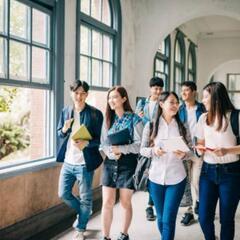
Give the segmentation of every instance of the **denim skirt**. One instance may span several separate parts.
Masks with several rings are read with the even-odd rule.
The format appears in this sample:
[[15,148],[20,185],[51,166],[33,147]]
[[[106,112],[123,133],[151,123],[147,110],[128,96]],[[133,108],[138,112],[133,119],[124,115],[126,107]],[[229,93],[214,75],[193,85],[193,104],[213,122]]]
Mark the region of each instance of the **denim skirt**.
[[123,188],[134,190],[133,179],[133,175],[134,175],[137,164],[137,159],[138,155],[136,154],[131,154],[122,155],[119,160],[114,160],[106,158],[104,162],[102,178],[102,185],[105,186],[118,189]]

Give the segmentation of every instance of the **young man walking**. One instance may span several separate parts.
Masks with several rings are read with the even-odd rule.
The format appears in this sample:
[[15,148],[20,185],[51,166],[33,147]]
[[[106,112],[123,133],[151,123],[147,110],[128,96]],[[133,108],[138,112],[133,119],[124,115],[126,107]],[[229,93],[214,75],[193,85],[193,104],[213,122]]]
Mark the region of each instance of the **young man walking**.
[[[76,240],[85,240],[84,233],[86,229],[88,221],[92,211],[92,183],[94,171],[102,162],[102,158],[99,152],[100,138],[103,119],[103,115],[100,111],[86,103],[86,99],[88,95],[89,86],[85,81],[76,80],[70,87],[70,92],[73,103],[73,106],[65,107],[62,111],[57,129],[59,142],[58,146],[57,162],[64,162],[60,173],[58,195],[70,207],[74,209],[77,213],[77,217],[73,225],[76,231],[74,238]],[[90,141],[79,139],[72,140],[73,134],[79,129],[82,124],[86,127],[92,138]],[[72,194],[72,189],[76,181],[78,185],[79,197]]]
[[[195,129],[198,120],[201,115],[205,110],[203,104],[196,101],[197,87],[195,83],[191,81],[182,82],[181,95],[183,102],[184,103],[180,106],[179,111],[180,120],[188,125],[193,143],[194,144]],[[191,225],[194,221],[194,214],[192,213],[198,214],[199,202],[199,180],[202,163],[202,159],[195,156],[187,163],[188,177],[189,182],[186,187],[185,191],[185,195],[183,198],[187,203],[191,203],[188,205],[188,209],[185,213],[180,223],[185,226]]]

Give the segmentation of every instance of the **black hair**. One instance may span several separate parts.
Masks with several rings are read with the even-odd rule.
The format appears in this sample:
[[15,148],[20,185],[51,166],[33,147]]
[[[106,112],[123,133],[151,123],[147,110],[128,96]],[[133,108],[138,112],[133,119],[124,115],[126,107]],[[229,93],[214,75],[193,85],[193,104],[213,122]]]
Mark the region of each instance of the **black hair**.
[[152,77],[154,78],[151,78],[149,82],[149,86],[151,87],[155,86],[164,87],[164,82],[162,78],[156,77]]
[[[155,138],[157,136],[159,127],[159,121],[162,114],[162,109],[159,105],[158,108],[157,117],[153,123],[153,129],[152,133],[150,137],[150,146],[152,146]],[[186,129],[184,125],[181,121],[179,115],[178,111],[174,117],[177,123],[181,137],[182,135],[184,139],[187,143],[187,133]],[[165,102],[171,94],[172,95],[176,98],[176,99],[179,104],[179,99],[176,93],[172,91],[166,91],[161,93],[159,101],[161,102]]]
[[196,86],[195,82],[191,81],[186,81],[182,83],[181,86],[185,86],[188,87],[193,91],[197,91],[197,84]]
[[80,87],[82,87],[85,92],[87,93],[89,89],[89,86],[87,82],[83,81],[76,79],[78,80],[76,80],[73,82],[72,83],[70,86],[70,90],[74,92]]

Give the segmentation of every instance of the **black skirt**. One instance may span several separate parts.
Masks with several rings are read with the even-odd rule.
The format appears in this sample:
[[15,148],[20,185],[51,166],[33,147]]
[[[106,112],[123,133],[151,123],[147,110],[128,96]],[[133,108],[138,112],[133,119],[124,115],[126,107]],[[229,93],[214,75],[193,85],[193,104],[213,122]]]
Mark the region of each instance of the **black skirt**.
[[125,188],[129,189],[134,190],[133,181],[133,175],[134,175],[137,164],[137,159],[138,155],[136,154],[129,154],[125,155],[122,155],[119,160],[112,160],[107,158],[104,162],[103,172],[102,177],[102,185],[105,186],[119,189],[121,188]]

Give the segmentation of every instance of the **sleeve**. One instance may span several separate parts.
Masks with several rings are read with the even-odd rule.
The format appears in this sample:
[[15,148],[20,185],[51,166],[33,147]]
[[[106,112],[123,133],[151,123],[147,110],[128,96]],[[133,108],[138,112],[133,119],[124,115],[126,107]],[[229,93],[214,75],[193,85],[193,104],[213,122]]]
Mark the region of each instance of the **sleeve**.
[[135,111],[136,114],[138,114],[142,111],[143,111],[142,107],[143,103],[142,104],[142,99],[140,99],[137,103]]
[[204,123],[206,119],[206,114],[202,114],[199,119],[199,121],[198,121],[196,126],[195,137],[197,137],[199,139],[203,140],[204,138]]
[[141,120],[135,124],[134,125],[133,142],[132,144],[124,145],[119,146],[121,153],[126,154],[132,153],[137,154],[138,154],[140,150],[141,138],[142,138],[143,124]]
[[153,147],[149,147],[150,141],[150,122],[148,122],[145,126],[143,132],[141,144],[140,150],[140,154],[143,156],[148,157],[153,157]]
[[[97,116],[97,119],[92,119],[94,127],[94,135],[92,140],[90,140],[88,146],[87,144],[87,148],[99,147],[100,144],[101,132],[103,121],[103,116],[101,112],[99,111],[96,112]],[[96,111],[95,109],[94,111]]]
[[108,131],[106,125],[106,123],[105,120],[102,126],[101,137],[101,143],[100,147],[101,149],[104,153],[109,159],[116,159],[115,153],[114,155],[111,150],[111,146],[110,142],[109,142],[107,137]]
[[68,132],[68,131],[65,133],[62,132],[62,129],[64,125],[65,120],[64,117],[64,109],[63,111],[62,109],[61,114],[59,118],[57,129],[57,134],[59,138],[63,138],[67,136]]

